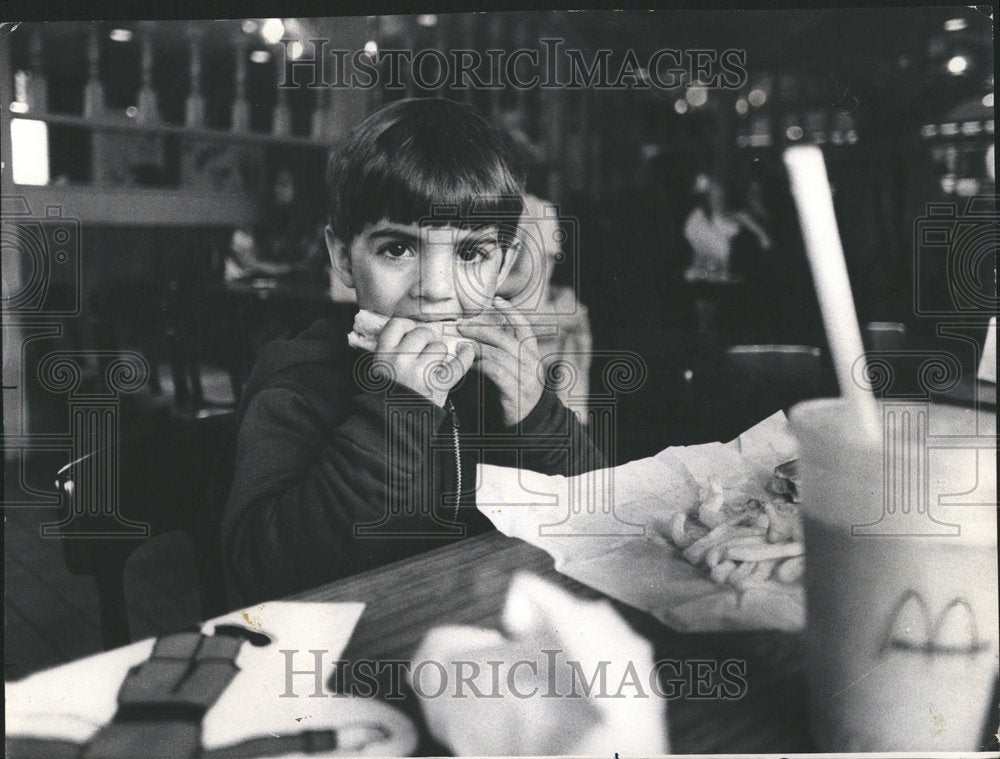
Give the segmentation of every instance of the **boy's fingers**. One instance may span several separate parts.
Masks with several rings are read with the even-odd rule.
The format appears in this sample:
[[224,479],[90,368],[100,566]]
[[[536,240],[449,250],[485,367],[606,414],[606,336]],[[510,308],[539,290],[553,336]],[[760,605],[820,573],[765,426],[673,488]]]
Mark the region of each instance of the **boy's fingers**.
[[446,357],[448,353],[447,346],[439,340],[430,340],[421,351],[420,358],[434,356]]
[[516,350],[516,341],[509,328],[505,328],[506,324],[462,322],[457,327],[459,333],[483,344],[493,345],[509,351]]
[[419,355],[428,344],[432,342],[438,342],[442,347],[445,353],[447,349],[440,342],[439,336],[432,330],[425,327],[418,327],[407,332],[399,342],[396,348],[396,352],[403,354],[415,356]]
[[517,362],[510,354],[503,350],[489,345],[483,345],[481,349],[480,362],[481,368],[488,368],[488,373],[506,377],[513,381],[517,381],[518,373]]
[[378,337],[376,345],[376,351],[381,352],[392,351],[399,345],[402,339],[413,327],[415,323],[410,320],[402,318],[392,318],[384,327]]
[[464,352],[468,352],[474,361],[480,354],[481,343],[467,339],[464,339],[456,345],[456,353],[461,356]]
[[474,362],[476,357],[477,351],[472,343],[464,342],[458,345],[457,355],[451,361],[458,360],[462,370],[463,375],[470,369]]
[[477,327],[503,327],[507,325],[507,321],[498,310],[490,309],[492,310],[485,310],[476,316],[462,319],[457,322],[456,326],[460,327],[464,326]]
[[513,328],[518,342],[523,342],[535,337],[530,323],[524,315],[508,301],[498,296],[494,298],[494,305],[500,313]]
[[468,372],[474,362],[474,352],[471,346],[464,345],[460,347],[458,353],[450,358],[435,365],[434,371],[442,384],[442,389],[447,389],[452,386]]

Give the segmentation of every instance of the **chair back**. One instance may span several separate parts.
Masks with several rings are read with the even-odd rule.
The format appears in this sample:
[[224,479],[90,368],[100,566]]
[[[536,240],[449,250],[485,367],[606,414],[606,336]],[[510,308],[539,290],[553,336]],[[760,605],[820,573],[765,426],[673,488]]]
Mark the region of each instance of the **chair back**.
[[115,605],[124,607],[123,574],[126,560],[141,544],[164,533],[180,529],[194,539],[203,615],[212,617],[226,610],[220,529],[222,512],[232,478],[235,454],[236,421],[234,412],[176,420],[172,428],[119,440],[116,455],[107,449],[92,451],[59,470],[56,483],[69,505],[68,515],[57,526],[67,568],[74,574],[95,576],[101,598],[102,627],[106,647],[128,642],[127,615]]
[[764,376],[776,379],[788,372],[819,369],[821,353],[818,347],[803,345],[775,344],[731,345],[725,352],[725,358],[728,369]]
[[864,330],[864,339],[867,350],[875,352],[894,351],[904,349],[906,341],[906,325],[900,322],[873,321],[865,323]]
[[[170,361],[172,354],[172,337],[168,321],[167,288],[162,283],[145,280],[116,278],[99,285],[91,294],[89,300],[90,326],[95,347],[110,352],[135,349],[148,360],[150,371],[148,389],[158,396],[162,392],[160,366]],[[178,380],[174,377],[175,386]]]
[[206,376],[212,372],[221,372],[228,381],[228,394],[232,399],[232,408],[238,407],[244,385],[253,363],[251,336],[253,328],[253,304],[247,297],[220,291],[212,291],[174,280],[169,286],[169,296],[167,302],[173,349],[172,361],[175,375],[179,378],[177,386],[177,401],[196,409],[210,407],[204,388]]
[[734,426],[728,433],[737,434],[777,411],[784,410],[803,400],[837,393],[836,380],[831,370],[822,366],[820,349],[812,345],[744,345],[732,346],[724,352],[725,378],[714,390],[724,396],[719,398]]

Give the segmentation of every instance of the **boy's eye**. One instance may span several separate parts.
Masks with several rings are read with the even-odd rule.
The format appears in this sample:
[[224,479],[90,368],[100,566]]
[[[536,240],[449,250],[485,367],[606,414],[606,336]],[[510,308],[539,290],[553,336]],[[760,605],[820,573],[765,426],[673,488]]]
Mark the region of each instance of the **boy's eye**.
[[378,248],[378,255],[393,259],[409,258],[414,256],[414,252],[412,248],[409,244],[401,242],[390,242]]
[[464,243],[459,246],[456,252],[457,257],[464,263],[472,263],[491,259],[498,246],[495,240]]

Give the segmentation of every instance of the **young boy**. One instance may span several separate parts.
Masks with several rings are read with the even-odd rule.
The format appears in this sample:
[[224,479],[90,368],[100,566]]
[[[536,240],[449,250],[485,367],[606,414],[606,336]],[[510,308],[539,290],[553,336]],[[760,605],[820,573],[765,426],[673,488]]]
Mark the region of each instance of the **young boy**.
[[223,541],[232,579],[244,603],[282,596],[492,528],[475,507],[475,469],[480,460],[566,476],[602,466],[604,460],[572,413],[541,383],[539,350],[528,320],[495,292],[513,265],[517,250],[511,240],[523,209],[523,175],[508,137],[467,106],[443,99],[400,100],[371,115],[354,130],[330,165],[330,223],[325,233],[332,264],[341,281],[356,291],[359,308],[388,318],[371,354],[348,348],[346,335],[329,320],[320,320],[294,340],[273,342],[264,348],[246,387],[241,408],[235,475],[223,523]]

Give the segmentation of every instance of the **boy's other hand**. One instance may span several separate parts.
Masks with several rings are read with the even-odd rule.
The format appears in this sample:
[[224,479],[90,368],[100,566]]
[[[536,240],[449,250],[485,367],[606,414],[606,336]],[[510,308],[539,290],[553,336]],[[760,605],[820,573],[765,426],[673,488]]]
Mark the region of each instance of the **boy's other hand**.
[[376,362],[385,365],[394,381],[424,396],[440,407],[444,406],[449,392],[470,369],[474,361],[475,349],[467,342],[460,343],[456,354],[449,359],[447,347],[435,331],[405,318],[395,317],[387,323],[379,335],[375,353]]
[[476,364],[480,371],[492,380],[498,388],[504,424],[511,426],[523,420],[537,404],[542,394],[543,388],[537,373],[542,360],[536,338],[528,319],[504,298],[496,297],[493,301],[494,310],[488,310],[476,317],[459,321],[457,327],[460,334],[476,340],[479,346]]

